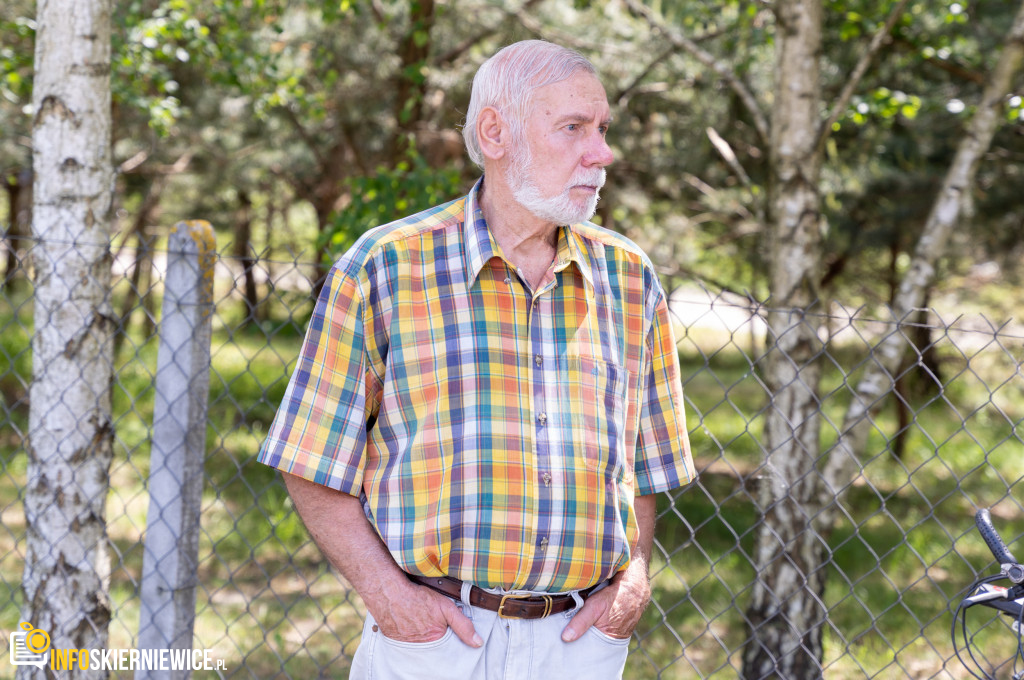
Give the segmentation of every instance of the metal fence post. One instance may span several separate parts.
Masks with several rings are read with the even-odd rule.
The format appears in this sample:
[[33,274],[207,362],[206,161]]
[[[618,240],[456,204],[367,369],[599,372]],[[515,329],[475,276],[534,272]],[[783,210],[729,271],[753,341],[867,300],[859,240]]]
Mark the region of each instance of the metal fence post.
[[[160,325],[156,390],[148,488],[150,495],[140,592],[141,607],[138,640],[138,649],[188,649],[192,647],[198,560],[199,526],[208,401],[215,242],[214,232],[207,221],[190,221],[176,224],[169,237],[162,317]],[[186,678],[185,671],[138,671],[135,678]]]

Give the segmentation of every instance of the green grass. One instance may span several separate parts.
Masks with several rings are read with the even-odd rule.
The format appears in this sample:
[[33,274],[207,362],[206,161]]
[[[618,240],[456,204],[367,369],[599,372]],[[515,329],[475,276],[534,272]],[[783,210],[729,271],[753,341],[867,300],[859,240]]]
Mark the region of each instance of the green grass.
[[[888,406],[878,414],[863,472],[844,500],[845,515],[826,539],[832,556],[825,595],[829,622],[825,640],[827,677],[902,677],[901,667],[927,677],[940,672],[949,654],[949,600],[992,564],[986,548],[971,530],[974,505],[998,506],[997,521],[1010,539],[1023,529],[1011,493],[1019,490],[1021,442],[1017,433],[1024,411],[1020,381],[1006,380],[1016,370],[1007,354],[985,353],[969,360],[948,351],[943,367],[949,383],[940,391],[916,396],[904,459],[896,460],[882,435],[896,430],[895,410]],[[238,301],[221,292],[214,332],[195,645],[228,662],[229,677],[344,677],[361,628],[362,603],[328,567],[308,537],[276,475],[253,459],[286,387],[285,379],[299,350],[308,304],[299,296],[288,302],[302,310],[294,323],[280,304],[260,323],[241,323]],[[665,549],[652,564],[655,603],[641,620],[625,675],[630,678],[735,678],[747,632],[742,618],[750,597],[756,515],[750,483],[761,461],[760,437],[766,394],[738,347],[707,345],[701,355],[692,337],[681,345],[693,451],[705,472],[697,484],[659,499],[658,543]],[[142,537],[148,505],[146,491],[157,345],[135,318],[117,360],[114,394],[116,453],[107,510],[111,543],[112,647],[132,647],[139,621],[137,585],[142,569]],[[0,432],[0,631],[12,631],[18,623],[24,532],[20,493],[26,475],[22,436],[26,430],[31,311],[24,296],[0,312],[0,346],[7,369],[0,372],[5,423]],[[855,348],[835,347],[830,367],[823,378],[823,447],[836,435],[827,423],[840,423],[860,358]],[[1011,654],[997,624],[978,617],[992,658]]]

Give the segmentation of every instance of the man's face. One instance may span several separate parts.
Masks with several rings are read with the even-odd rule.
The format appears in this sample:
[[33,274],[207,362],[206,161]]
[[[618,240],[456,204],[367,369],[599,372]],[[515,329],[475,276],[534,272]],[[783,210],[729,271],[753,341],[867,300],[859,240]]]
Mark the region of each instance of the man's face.
[[613,155],[604,138],[611,117],[604,89],[595,77],[586,73],[579,73],[566,80],[540,88],[534,94],[532,110],[525,123],[525,140],[515,140],[506,174],[506,179],[517,202],[537,217],[556,224],[571,224],[590,219],[595,213],[600,190],[605,180],[604,167],[613,162]]

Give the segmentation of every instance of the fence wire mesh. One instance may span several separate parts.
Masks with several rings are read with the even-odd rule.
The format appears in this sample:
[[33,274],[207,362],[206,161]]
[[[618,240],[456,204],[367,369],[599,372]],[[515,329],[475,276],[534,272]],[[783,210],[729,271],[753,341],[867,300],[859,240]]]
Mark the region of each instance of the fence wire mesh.
[[[839,499],[839,521],[818,537],[826,549],[824,676],[849,678],[967,678],[951,652],[951,601],[980,573],[995,570],[990,556],[971,526],[975,507],[990,507],[1010,545],[1021,537],[1022,450],[1024,329],[970,312],[923,310],[909,323],[896,324],[837,307],[806,318],[818,331],[823,378],[818,396],[823,455],[833,443],[855,384],[873,358],[874,345],[886,334],[899,333],[912,349],[874,415],[867,453]],[[365,613],[359,597],[327,564],[306,534],[276,474],[256,462],[254,457],[284,392],[311,310],[317,267],[307,259],[220,256],[215,269],[213,332],[194,644],[226,661],[225,678],[345,677]],[[700,476],[686,488],[661,496],[652,571],[653,601],[631,641],[627,678],[736,678],[750,634],[746,619],[755,573],[754,545],[760,521],[757,487],[766,472],[762,431],[772,395],[761,376],[770,339],[764,323],[768,309],[724,292],[692,283],[672,293],[693,451]],[[143,239],[144,248],[115,250],[111,303],[117,323],[113,391],[114,459],[106,508],[111,565],[109,581],[112,614],[109,647],[134,648],[139,628],[139,590],[148,502],[147,481],[152,431],[159,311],[167,253]],[[26,479],[33,301],[29,281],[31,241],[23,238],[18,268],[6,272],[0,303],[0,418],[0,628],[15,631],[24,605],[20,582],[27,551],[22,504]],[[1015,640],[994,617],[979,616],[973,623],[985,658],[996,670],[1012,655]]]

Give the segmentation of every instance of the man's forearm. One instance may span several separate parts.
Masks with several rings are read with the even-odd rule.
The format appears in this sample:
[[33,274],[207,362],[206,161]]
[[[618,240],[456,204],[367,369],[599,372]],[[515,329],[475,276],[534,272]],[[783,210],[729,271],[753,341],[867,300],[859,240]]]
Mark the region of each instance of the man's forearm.
[[618,572],[612,581],[627,582],[632,590],[636,602],[643,601],[645,607],[650,595],[649,567],[652,550],[656,512],[656,496],[652,495],[634,497],[634,510],[638,527],[638,536],[637,541],[632,550],[630,563],[625,570]]
[[652,551],[656,516],[657,512],[657,498],[655,494],[639,496],[634,497],[634,510],[638,527],[638,539],[636,549],[644,559],[645,564],[649,564]]
[[636,542],[632,547],[630,564],[626,569],[617,573],[616,578],[620,580],[625,577],[635,578],[642,577],[645,582],[649,577],[649,567],[652,550],[656,515],[656,495],[647,495],[634,497],[634,510],[638,528],[638,534]]
[[386,589],[403,586],[409,583],[404,573],[395,562],[366,517],[359,499],[355,497],[306,480],[296,476],[284,473],[284,481],[295,506],[312,537],[330,562],[351,584],[373,611],[376,602]]
[[356,590],[379,625],[382,633],[397,640],[412,642],[425,642],[439,639],[449,627],[467,644],[477,648],[483,644],[471,621],[460,612],[453,601],[426,588],[413,584],[399,567],[367,519],[358,498],[285,473],[285,484],[305,525],[325,556]]

